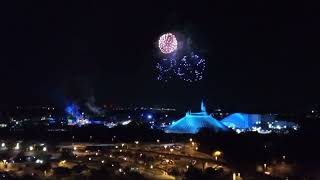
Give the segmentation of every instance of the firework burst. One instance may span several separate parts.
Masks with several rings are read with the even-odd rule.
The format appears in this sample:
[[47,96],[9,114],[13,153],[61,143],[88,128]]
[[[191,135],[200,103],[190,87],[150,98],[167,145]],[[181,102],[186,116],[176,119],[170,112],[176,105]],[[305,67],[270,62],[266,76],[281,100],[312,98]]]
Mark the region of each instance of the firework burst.
[[173,52],[177,49],[178,43],[176,37],[171,33],[165,33],[167,34],[163,34],[159,39],[159,48],[161,52],[165,54],[169,54]]
[[203,79],[203,74],[205,69],[206,63],[205,59],[202,58],[198,55],[192,52],[190,54],[186,55],[179,59],[173,58],[167,58],[163,59],[158,63],[157,64],[156,68],[158,69],[159,73],[157,79],[161,81],[168,82],[169,80],[173,80],[176,79],[185,81],[190,83],[199,81]]

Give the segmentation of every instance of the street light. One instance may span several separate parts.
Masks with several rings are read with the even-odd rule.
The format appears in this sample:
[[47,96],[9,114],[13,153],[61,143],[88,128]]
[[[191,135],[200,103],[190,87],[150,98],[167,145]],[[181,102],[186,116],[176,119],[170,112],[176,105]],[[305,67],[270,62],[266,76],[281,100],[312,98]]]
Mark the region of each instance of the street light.
[[193,140],[194,139],[190,138],[189,141],[192,142]]
[[29,149],[31,151],[33,151],[34,147],[33,149],[33,146],[30,146]]
[[236,180],[236,173],[233,173],[233,175],[232,180]]
[[216,162],[218,159],[218,157],[222,155],[222,152],[220,151],[216,151],[213,153],[213,157],[214,155]]
[[219,156],[223,153],[220,151],[215,151],[214,154],[214,156]]
[[46,152],[47,150],[47,148],[45,147],[43,147],[43,151]]

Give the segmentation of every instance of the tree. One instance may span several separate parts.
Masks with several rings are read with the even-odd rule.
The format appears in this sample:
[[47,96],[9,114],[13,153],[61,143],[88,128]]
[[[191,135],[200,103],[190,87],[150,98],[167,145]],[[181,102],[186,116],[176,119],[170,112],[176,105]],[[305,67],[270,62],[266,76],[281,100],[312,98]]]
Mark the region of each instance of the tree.
[[173,176],[180,176],[181,174],[181,173],[177,167],[174,167],[168,170],[170,171],[167,173]]
[[47,163],[42,164],[36,168],[39,169],[37,170],[43,171],[51,169],[51,164],[49,162],[45,162]]
[[81,173],[83,171],[88,169],[88,167],[84,164],[79,164],[75,166],[72,168],[73,173],[74,172],[77,173]]
[[216,178],[220,175],[217,174],[219,174],[216,170],[211,167],[210,167],[206,169],[203,174],[203,179],[218,179]]
[[101,180],[108,179],[112,179],[112,173],[106,169],[105,168],[101,168],[98,170],[92,169],[91,172],[91,176],[89,178],[93,180]]
[[202,175],[202,171],[201,170],[196,168],[192,166],[191,166],[185,174],[185,178],[183,179],[188,180],[196,180],[201,179]]
[[68,151],[62,151],[61,154],[61,159],[69,160],[74,159],[75,156],[70,152]]
[[54,174],[58,176],[66,176],[70,175],[71,172],[70,169],[63,167],[58,167],[54,169]]
[[120,179],[129,180],[145,180],[147,179],[140,174],[140,173],[134,171],[131,171],[127,172],[126,176],[125,176],[122,178]]

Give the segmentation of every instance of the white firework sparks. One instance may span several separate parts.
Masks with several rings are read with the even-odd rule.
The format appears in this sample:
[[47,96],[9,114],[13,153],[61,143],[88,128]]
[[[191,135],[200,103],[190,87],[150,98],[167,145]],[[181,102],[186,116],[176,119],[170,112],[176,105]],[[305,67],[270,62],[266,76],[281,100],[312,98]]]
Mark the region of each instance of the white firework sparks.
[[175,51],[177,48],[178,43],[176,38],[174,34],[170,33],[165,33],[167,34],[163,34],[159,39],[159,48],[161,52],[165,54],[169,54]]
[[159,73],[157,79],[165,82],[176,79],[185,81],[190,83],[199,81],[203,79],[203,74],[205,70],[206,63],[205,59],[204,59],[192,52],[188,55],[184,56],[180,59],[171,58],[163,59],[158,63],[156,67],[159,71]]

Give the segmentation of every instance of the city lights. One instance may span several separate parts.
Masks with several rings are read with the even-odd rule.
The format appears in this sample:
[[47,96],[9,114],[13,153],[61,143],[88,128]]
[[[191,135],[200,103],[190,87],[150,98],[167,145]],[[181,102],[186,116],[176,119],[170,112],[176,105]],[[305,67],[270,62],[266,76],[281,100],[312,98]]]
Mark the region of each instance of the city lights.
[[43,160],[37,159],[35,162],[38,164],[42,164],[43,162]]

